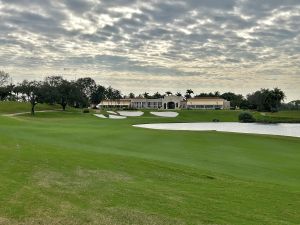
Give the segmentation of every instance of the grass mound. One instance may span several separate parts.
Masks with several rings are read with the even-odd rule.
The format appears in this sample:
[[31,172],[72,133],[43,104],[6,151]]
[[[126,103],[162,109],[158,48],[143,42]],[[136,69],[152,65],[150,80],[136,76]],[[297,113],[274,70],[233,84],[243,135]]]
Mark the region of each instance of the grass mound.
[[[31,108],[31,107],[30,103],[24,102],[16,102],[4,101],[0,101],[0,114],[10,114],[15,113],[30,112]],[[36,111],[45,110],[58,110],[62,108],[58,105],[52,105],[42,104],[38,104],[36,107]]]

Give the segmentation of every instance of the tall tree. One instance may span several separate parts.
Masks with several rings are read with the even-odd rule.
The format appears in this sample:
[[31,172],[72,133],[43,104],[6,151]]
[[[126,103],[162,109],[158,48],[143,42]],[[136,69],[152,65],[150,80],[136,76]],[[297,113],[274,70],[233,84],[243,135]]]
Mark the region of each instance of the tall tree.
[[149,94],[150,93],[146,92],[144,93],[143,94],[144,99],[145,98],[149,98]]
[[0,101],[6,100],[9,95],[10,95],[10,92],[7,86],[0,86]]
[[46,78],[44,83],[43,86],[45,98],[45,102],[52,104],[56,103],[61,105],[63,110],[64,111],[65,111],[68,101],[71,97],[71,95],[72,87],[70,82],[64,79],[60,76],[51,76]]
[[221,92],[217,91],[215,92],[214,93],[215,98],[216,97],[220,97],[220,93]]
[[158,92],[156,92],[156,94],[155,92],[153,96],[152,96],[154,99],[158,99],[163,98],[163,95]]
[[272,98],[272,111],[278,111],[280,107],[281,103],[285,98],[286,97],[284,92],[278,88],[274,88],[271,92]]
[[85,93],[83,92],[81,88],[79,88],[77,83],[73,81],[72,80],[69,84],[69,89],[70,87],[69,93],[69,97],[67,100],[67,101],[69,105],[77,108],[82,107],[80,108],[87,107],[89,104],[89,100]]
[[194,93],[192,89],[188,89],[186,92],[185,96],[187,99],[193,97],[191,95]]
[[222,98],[228,101],[230,101],[230,106],[233,108],[242,108],[241,104],[246,102],[242,102],[245,100],[243,96],[239,94],[236,94],[232,92],[226,92],[221,95]]
[[97,87],[95,80],[93,80],[93,79],[89,77],[84,77],[86,78],[79,78],[76,82],[76,83],[78,87],[82,92],[88,99],[89,101],[91,97],[91,95],[96,89]]
[[106,92],[107,92],[106,88],[100,85],[99,84],[93,92],[92,91],[91,98],[91,103],[95,105],[96,105],[102,102],[106,97]]
[[271,112],[274,111],[278,111],[281,103],[284,100],[285,96],[284,92],[277,88],[276,88],[272,90],[266,89],[262,89],[246,96],[249,103],[249,105],[251,109],[255,109],[259,111],[267,111]]
[[41,82],[34,81],[30,81],[24,80],[20,85],[20,91],[25,95],[26,95],[27,100],[30,102],[31,106],[31,114],[34,115],[35,113],[35,106],[39,103],[43,103],[43,95],[41,87],[42,86]]
[[135,94],[134,93],[130,93],[129,96],[129,98],[135,98]]

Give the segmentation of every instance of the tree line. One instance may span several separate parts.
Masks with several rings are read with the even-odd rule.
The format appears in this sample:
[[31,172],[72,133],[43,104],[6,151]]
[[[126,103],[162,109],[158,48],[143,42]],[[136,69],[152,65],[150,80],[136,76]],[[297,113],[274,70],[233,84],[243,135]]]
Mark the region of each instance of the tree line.
[[[122,95],[121,91],[110,87],[105,87],[96,83],[91,77],[80,78],[72,81],[65,80],[62,76],[50,76],[41,81],[32,80],[34,81],[24,80],[17,84],[9,83],[10,74],[0,71],[0,100],[19,101],[29,102],[31,105],[31,111],[34,115],[35,107],[38,103],[57,104],[61,105],[63,111],[67,106],[79,108],[83,108],[91,106],[95,106],[105,99],[116,100],[124,98],[153,98],[158,99],[168,95],[173,95],[172,92],[168,91],[163,94],[157,92],[151,95],[147,92],[137,95],[131,93],[128,95]],[[244,109],[249,109],[261,111],[277,111],[282,107],[287,105],[282,103],[285,98],[284,92],[278,88],[272,89],[261,89],[244,97],[243,95],[231,92],[221,93],[217,91],[213,93],[203,93],[195,94],[193,90],[189,89],[183,94],[178,92],[173,94],[178,96],[182,96],[187,99],[194,97],[218,97],[230,101],[231,107],[233,109],[239,108]],[[296,101],[296,105],[298,108],[298,101]]]
[[29,102],[31,105],[31,113],[34,114],[36,105],[40,103],[55,104],[61,105],[63,111],[68,106],[78,108],[83,108],[98,104],[105,99],[120,99],[122,96],[120,91],[111,87],[107,88],[101,85],[98,85],[91,77],[80,78],[74,81],[69,81],[60,76],[50,76],[45,78],[44,81],[38,81],[34,80],[32,81],[24,80],[17,84],[8,84],[9,76],[8,74],[2,71],[0,74],[0,100],[18,101]]

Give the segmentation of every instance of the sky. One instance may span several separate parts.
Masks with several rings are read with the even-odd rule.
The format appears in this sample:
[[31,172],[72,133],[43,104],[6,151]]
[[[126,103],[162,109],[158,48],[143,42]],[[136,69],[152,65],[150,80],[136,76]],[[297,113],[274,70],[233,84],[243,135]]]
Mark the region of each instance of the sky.
[[279,87],[287,94],[287,100],[300,99],[300,0],[101,0],[0,0],[0,69],[10,73],[15,83],[25,79],[40,79],[52,75],[61,75],[70,80],[89,75],[100,84],[120,89],[125,94],[130,92],[139,93],[147,92],[151,93],[168,91],[184,93],[186,89],[192,89],[195,93],[215,91],[225,92],[230,91],[243,94],[250,93],[261,88],[270,88]]

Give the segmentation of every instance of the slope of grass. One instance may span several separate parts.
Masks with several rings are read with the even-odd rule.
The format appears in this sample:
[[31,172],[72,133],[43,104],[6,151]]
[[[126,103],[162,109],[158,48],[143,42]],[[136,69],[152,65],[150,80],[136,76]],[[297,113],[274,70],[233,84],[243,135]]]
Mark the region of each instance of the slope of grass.
[[281,111],[273,113],[267,113],[269,112],[262,113],[256,112],[255,115],[256,119],[260,122],[280,123],[300,123],[300,111],[295,110],[293,111]]
[[[31,108],[30,103],[24,102],[16,102],[4,101],[0,101],[0,114],[20,113],[23,112],[30,112]],[[37,111],[42,110],[53,110],[60,109],[62,108],[58,105],[36,104],[36,109]]]
[[22,116],[11,118],[0,117],[0,224],[84,224],[233,224],[298,224],[300,220],[299,212],[300,204],[300,138],[205,132],[186,132],[147,130],[132,127],[131,124],[139,123],[181,121],[205,121],[217,116],[222,117],[224,121],[234,120],[235,115],[220,111],[209,112],[183,111],[179,118],[158,118],[147,113],[142,117],[119,121],[96,118],[89,114],[73,113],[38,113],[36,117]]
[[[163,121],[178,122],[195,122],[193,121],[202,122],[212,122],[215,118],[221,122],[238,122],[238,117],[242,110],[178,110],[175,112],[179,112],[179,116],[175,118],[167,118],[169,119],[164,118]],[[295,123],[300,122],[300,111],[283,111],[272,113],[262,112],[258,112],[254,111],[250,113],[252,113],[257,120],[259,122],[282,123]],[[145,113],[143,117],[151,118],[161,120],[161,118],[150,114],[151,110],[141,110]],[[107,111],[102,111],[105,113]],[[170,111],[172,110],[167,110]]]

